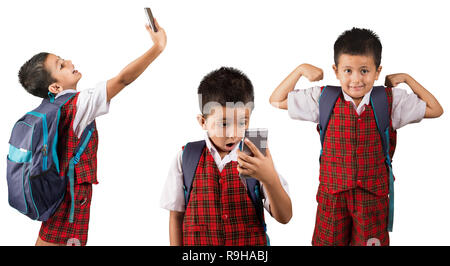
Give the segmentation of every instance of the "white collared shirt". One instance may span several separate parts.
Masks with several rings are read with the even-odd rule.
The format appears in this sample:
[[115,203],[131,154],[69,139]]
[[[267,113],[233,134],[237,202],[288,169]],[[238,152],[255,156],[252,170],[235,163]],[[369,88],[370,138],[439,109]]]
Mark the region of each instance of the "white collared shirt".
[[[175,157],[169,169],[169,172],[160,199],[160,207],[171,211],[184,212],[185,210],[185,198],[183,186],[182,157],[182,150],[180,150]],[[206,133],[204,137],[206,144],[206,146],[210,152],[220,172],[221,172],[226,165],[227,164],[232,161],[237,161],[237,152],[239,144],[222,159],[214,145],[213,145]],[[270,212],[270,203],[263,185],[262,184],[262,189],[265,200],[264,201],[264,206],[266,210]],[[277,172],[281,184],[284,190],[289,194],[288,185],[281,175]],[[245,181],[241,179],[243,182],[245,185]]]
[[[109,106],[110,102],[107,99],[106,85],[106,81],[97,84],[95,88],[88,89],[80,91],[76,104],[76,113],[73,121],[73,125],[74,133],[80,138],[84,130],[96,117],[100,116],[109,112]],[[57,94],[56,98],[68,93],[77,93],[77,90],[71,89],[67,89]]]
[[[391,118],[394,131],[408,124],[420,122],[424,118],[426,107],[426,103],[419,98],[416,94],[412,93],[408,94],[406,90],[397,88],[392,88],[392,95],[393,98]],[[294,90],[288,94],[288,112],[290,117],[294,119],[319,123],[319,100],[321,92],[321,86],[316,86],[308,89]],[[357,108],[352,98],[343,91],[344,99],[352,103],[359,116],[365,110],[365,106],[370,104],[370,95],[372,91],[371,89],[369,92],[365,94],[358,107]]]

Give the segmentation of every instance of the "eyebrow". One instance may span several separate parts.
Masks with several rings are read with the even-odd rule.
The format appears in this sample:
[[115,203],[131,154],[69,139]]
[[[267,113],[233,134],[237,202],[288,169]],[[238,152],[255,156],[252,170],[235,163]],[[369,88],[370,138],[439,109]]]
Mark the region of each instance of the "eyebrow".
[[[364,65],[359,67],[360,69],[363,68],[368,68],[368,66]],[[350,66],[349,66],[345,66],[342,68],[354,68]]]

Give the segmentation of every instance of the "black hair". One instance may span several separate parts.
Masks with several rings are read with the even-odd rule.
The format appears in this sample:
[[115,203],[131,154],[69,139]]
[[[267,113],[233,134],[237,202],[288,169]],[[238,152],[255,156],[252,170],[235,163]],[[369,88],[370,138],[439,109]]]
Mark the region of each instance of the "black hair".
[[339,36],[334,45],[334,58],[335,64],[337,67],[340,54],[361,55],[372,55],[377,69],[381,63],[381,58],[382,46],[379,37],[372,30],[353,27],[352,29],[344,32]]
[[44,65],[45,61],[50,53],[42,52],[33,56],[33,57],[23,64],[18,73],[19,81],[26,91],[33,95],[43,98],[48,98],[48,88],[52,83],[56,81],[51,75]]
[[227,103],[243,103],[244,105],[251,104],[251,108],[253,109],[254,96],[253,85],[247,76],[240,70],[230,67],[222,67],[209,73],[208,73],[202,80],[198,88],[200,107],[202,114],[209,113],[209,111],[204,109],[206,104],[213,103],[219,103],[221,106],[226,107]]

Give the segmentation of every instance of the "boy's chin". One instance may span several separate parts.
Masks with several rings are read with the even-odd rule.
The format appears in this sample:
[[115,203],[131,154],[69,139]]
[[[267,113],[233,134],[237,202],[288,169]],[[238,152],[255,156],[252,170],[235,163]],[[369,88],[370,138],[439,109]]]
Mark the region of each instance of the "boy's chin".
[[358,90],[348,89],[343,91],[349,96],[354,99],[359,99],[364,97],[367,92],[369,92],[369,90],[364,89]]

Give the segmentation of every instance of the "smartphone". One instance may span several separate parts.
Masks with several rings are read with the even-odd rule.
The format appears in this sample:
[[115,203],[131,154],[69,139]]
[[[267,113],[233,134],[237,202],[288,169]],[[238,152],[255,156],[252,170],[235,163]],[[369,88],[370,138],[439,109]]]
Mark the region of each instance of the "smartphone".
[[[268,133],[268,129],[266,128],[256,128],[252,129],[247,129],[245,132],[245,138],[249,139],[261,152],[264,156],[266,155],[267,141]],[[248,155],[253,156],[252,152],[246,144],[245,146],[245,142],[241,142],[240,148],[241,150],[242,151]],[[240,175],[241,178],[249,178],[249,176],[244,175]]]
[[158,30],[156,26],[154,21],[154,17],[153,16],[150,8],[146,7],[147,8],[143,8],[145,9],[145,13],[149,22],[150,27],[151,27],[154,32],[157,32]]

